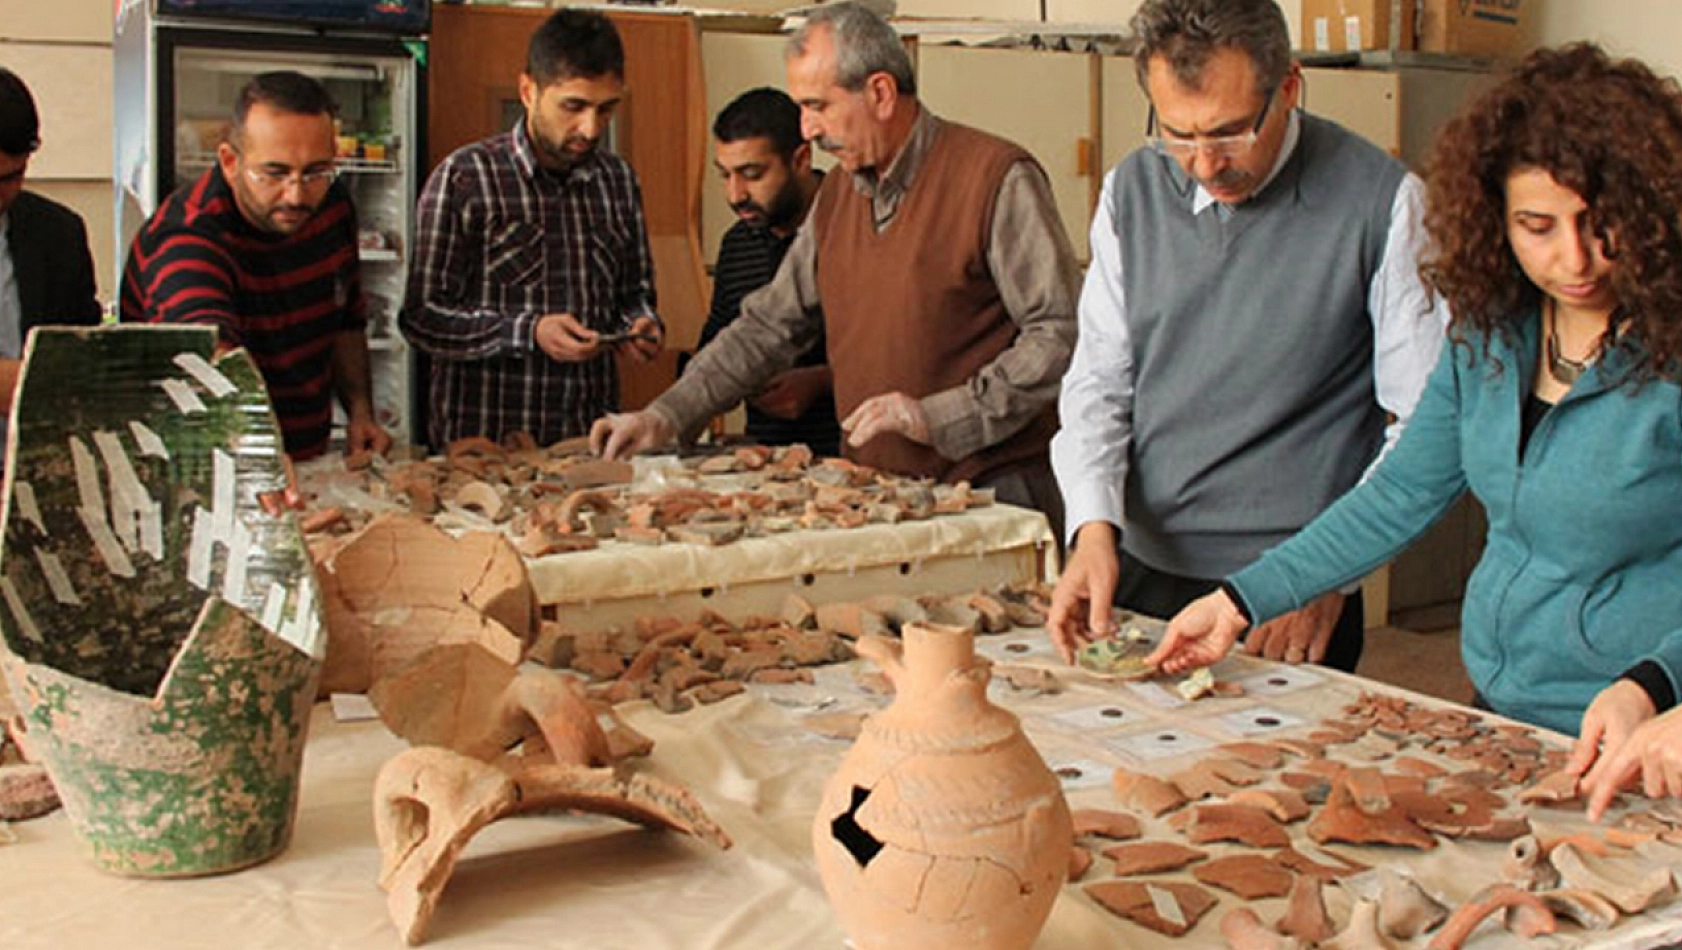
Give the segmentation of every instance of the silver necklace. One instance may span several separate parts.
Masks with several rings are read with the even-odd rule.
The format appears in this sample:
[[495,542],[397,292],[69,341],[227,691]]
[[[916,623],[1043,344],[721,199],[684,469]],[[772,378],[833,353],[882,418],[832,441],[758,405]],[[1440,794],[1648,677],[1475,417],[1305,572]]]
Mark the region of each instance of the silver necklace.
[[1575,384],[1594,362],[1598,356],[1599,346],[1589,356],[1582,360],[1574,360],[1564,356],[1560,351],[1557,327],[1556,303],[1550,298],[1548,302],[1548,320],[1545,337],[1547,362],[1549,373],[1557,382],[1568,387]]

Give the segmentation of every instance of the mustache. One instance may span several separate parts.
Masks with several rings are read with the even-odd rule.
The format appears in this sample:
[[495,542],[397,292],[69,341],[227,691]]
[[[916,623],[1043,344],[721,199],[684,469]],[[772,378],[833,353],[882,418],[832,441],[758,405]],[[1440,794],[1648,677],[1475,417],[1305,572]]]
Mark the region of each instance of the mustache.
[[739,215],[750,212],[755,213],[763,217],[768,215],[768,210],[758,203],[750,199],[729,204],[731,210]]
[[1206,179],[1203,183],[1207,186],[1211,185],[1217,188],[1229,190],[1247,183],[1253,177],[1247,172],[1238,168],[1228,167],[1210,178]]

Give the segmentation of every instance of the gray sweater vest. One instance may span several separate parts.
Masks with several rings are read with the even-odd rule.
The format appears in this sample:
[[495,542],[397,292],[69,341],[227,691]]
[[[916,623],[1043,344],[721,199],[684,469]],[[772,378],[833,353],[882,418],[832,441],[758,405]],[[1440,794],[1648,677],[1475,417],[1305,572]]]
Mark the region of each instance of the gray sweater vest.
[[1357,481],[1382,444],[1384,417],[1373,392],[1373,331],[1368,309],[1368,291],[1385,251],[1395,195],[1406,172],[1392,157],[1334,124],[1303,114],[1297,148],[1271,183],[1225,218],[1216,207],[1192,217],[1194,182],[1171,160],[1144,149],[1130,155],[1114,172],[1112,212],[1121,251],[1126,308],[1135,374],[1132,453],[1127,481],[1124,547],[1131,555],[1158,569],[1193,577],[1221,579],[1300,528]]

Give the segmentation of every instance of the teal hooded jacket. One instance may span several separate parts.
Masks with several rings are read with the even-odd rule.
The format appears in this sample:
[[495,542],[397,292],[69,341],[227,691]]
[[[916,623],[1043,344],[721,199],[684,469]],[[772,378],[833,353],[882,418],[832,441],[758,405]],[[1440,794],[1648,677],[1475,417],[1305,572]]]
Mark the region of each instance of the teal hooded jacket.
[[1469,488],[1487,510],[1489,526],[1485,551],[1469,580],[1462,607],[1462,653],[1468,674],[1480,693],[1497,713],[1575,735],[1585,709],[1598,693],[1642,660],[1656,661],[1682,698],[1682,390],[1671,381],[1629,382],[1633,343],[1626,341],[1608,351],[1543,418],[1520,456],[1521,408],[1533,385],[1540,342],[1539,313],[1532,311],[1511,333],[1480,337],[1446,347],[1399,441],[1367,478],[1297,534],[1230,579],[1258,625],[1352,581],[1388,561],[1429,528]]

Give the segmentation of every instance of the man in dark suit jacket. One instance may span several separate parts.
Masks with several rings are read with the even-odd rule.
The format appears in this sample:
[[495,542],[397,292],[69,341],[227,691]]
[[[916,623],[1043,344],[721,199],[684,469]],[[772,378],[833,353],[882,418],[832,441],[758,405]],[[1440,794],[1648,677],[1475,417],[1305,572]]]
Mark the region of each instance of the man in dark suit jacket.
[[39,146],[39,118],[29,90],[15,74],[0,66],[0,411],[9,411],[25,339],[30,328],[45,324],[98,325],[102,312],[95,295],[94,269],[83,222],[75,212],[49,199],[22,190],[30,157]]

